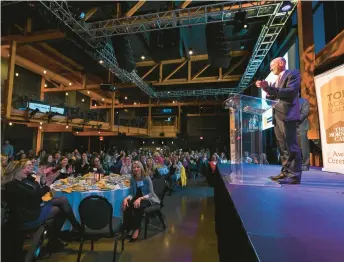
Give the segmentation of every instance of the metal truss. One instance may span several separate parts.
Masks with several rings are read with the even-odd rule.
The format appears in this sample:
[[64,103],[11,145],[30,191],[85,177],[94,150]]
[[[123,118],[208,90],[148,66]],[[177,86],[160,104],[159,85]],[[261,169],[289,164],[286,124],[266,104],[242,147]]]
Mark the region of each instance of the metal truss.
[[223,88],[219,89],[209,89],[191,90],[171,91],[164,91],[156,92],[156,98],[171,98],[176,97],[176,98],[189,96],[187,97],[204,96],[208,96],[229,95],[235,95],[240,90],[237,88]]
[[[102,38],[117,35],[139,33],[181,27],[185,27],[211,23],[230,21],[234,19],[235,12],[242,11],[247,11],[246,17],[247,19],[251,18],[271,16],[275,13],[276,8],[280,6],[281,2],[270,2],[263,4],[259,1],[254,1],[246,3],[242,3],[242,1],[228,1],[226,2],[218,3],[196,7],[181,9],[149,14],[107,20],[98,22],[88,23],[85,25],[92,38]],[[78,28],[77,32],[83,32],[83,28]]]
[[296,6],[296,3],[293,7],[289,12],[279,12],[281,6],[283,2],[280,2],[276,8],[274,14],[270,17],[268,22],[263,28],[259,36],[252,55],[245,71],[239,83],[238,88],[241,92],[246,89],[249,85],[260,66],[280,33],[282,29],[285,25]]
[[61,21],[74,32],[82,39],[91,47],[96,50],[92,55],[98,61],[106,68],[117,76],[121,81],[126,82],[131,82],[137,86],[150,97],[154,97],[155,93],[153,89],[139,77],[135,71],[130,73],[120,68],[119,67],[115,55],[113,48],[106,40],[105,38],[101,39],[94,39],[85,22],[83,21],[79,21],[75,19],[76,15],[71,12],[68,5],[67,1],[63,0],[64,1],[40,1],[42,5],[48,9],[51,12]]

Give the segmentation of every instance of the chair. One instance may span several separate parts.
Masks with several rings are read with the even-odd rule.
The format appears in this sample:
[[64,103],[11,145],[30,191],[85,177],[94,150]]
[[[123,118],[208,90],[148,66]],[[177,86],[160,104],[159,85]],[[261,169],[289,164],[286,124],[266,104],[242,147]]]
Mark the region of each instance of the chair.
[[[79,206],[79,213],[81,221],[81,226],[83,227],[83,231],[81,234],[81,238],[78,255],[77,261],[80,261],[84,240],[91,240],[91,252],[94,248],[94,241],[95,241],[102,237],[115,237],[115,240],[113,254],[113,262],[117,261],[116,260],[116,256],[118,237],[120,232],[124,235],[124,230],[121,219],[113,216],[113,208],[110,202],[105,198],[101,196],[95,195],[91,195],[82,200]],[[122,239],[122,247],[121,251],[125,250],[124,249],[124,237]]]
[[150,217],[153,216],[157,216],[159,219],[161,223],[164,230],[166,229],[162,214],[162,209],[164,206],[163,202],[167,187],[167,182],[166,182],[164,177],[162,177],[153,180],[153,186],[155,194],[157,195],[160,200],[160,204],[155,204],[146,208],[145,208],[144,212],[145,216],[145,222],[144,239],[148,238],[147,237],[147,231]]

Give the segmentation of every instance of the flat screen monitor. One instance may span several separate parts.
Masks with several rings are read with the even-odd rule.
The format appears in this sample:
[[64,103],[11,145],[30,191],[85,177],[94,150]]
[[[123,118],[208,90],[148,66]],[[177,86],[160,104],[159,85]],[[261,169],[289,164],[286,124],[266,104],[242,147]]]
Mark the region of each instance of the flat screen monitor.
[[50,110],[50,105],[43,104],[34,102],[29,102],[29,106],[28,104],[29,109],[34,110],[38,109],[40,113],[47,113],[51,111],[51,112],[56,113],[62,115],[64,114],[65,110],[64,108],[60,107],[54,107],[52,106]]

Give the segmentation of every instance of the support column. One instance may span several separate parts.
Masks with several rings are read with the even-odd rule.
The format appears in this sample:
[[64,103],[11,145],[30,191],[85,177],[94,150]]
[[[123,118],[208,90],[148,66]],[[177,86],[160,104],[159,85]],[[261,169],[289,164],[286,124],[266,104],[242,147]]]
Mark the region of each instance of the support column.
[[35,151],[37,156],[38,154],[38,153],[43,147],[43,133],[42,131],[38,126],[37,131],[35,131],[36,141],[33,142],[37,142],[35,144]]
[[178,105],[178,124],[177,131],[180,135],[181,129],[181,107],[182,106]]
[[110,112],[110,126],[109,130],[112,131],[114,131],[115,117],[115,92],[113,92],[112,95],[111,107]]
[[44,77],[42,77],[41,80],[40,96],[40,100],[43,101],[44,101],[44,95],[45,93],[43,91],[45,88],[46,81]]
[[313,19],[312,2],[304,1],[300,1],[297,6],[298,24],[299,49],[300,57],[300,70],[302,79],[301,86],[301,96],[309,101],[310,105],[310,112],[308,117],[310,125],[308,133],[308,139],[319,139],[319,126],[318,111],[316,95],[314,78],[315,62],[314,43],[313,26]]
[[7,119],[10,119],[11,115],[12,103],[13,87],[14,79],[14,71],[15,67],[16,51],[17,45],[16,41],[12,41],[10,47],[10,56],[8,66],[8,74],[7,89],[5,97],[5,115]]
[[151,136],[151,129],[152,123],[151,108],[151,98],[149,98],[149,105],[148,110],[149,108],[148,115],[148,128],[147,130],[148,136]]

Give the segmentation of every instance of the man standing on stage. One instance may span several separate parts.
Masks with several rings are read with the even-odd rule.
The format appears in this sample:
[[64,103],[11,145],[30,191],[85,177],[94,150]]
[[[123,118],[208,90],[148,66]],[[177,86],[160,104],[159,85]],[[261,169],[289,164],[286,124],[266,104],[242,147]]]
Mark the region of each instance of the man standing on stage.
[[297,127],[297,133],[299,145],[301,147],[302,157],[302,171],[307,171],[309,170],[310,162],[310,150],[309,141],[307,135],[307,133],[309,129],[309,125],[308,116],[310,109],[310,105],[308,100],[303,98],[299,98],[300,108],[300,123]]
[[300,184],[302,172],[301,165],[301,153],[297,138],[297,126],[300,121],[300,114],[299,95],[301,80],[300,73],[296,70],[286,70],[286,60],[280,57],[273,60],[270,64],[270,69],[274,74],[278,76],[277,80],[271,87],[267,81],[256,81],[256,86],[263,89],[268,94],[267,98],[278,100],[278,103],[274,106],[273,115],[274,130],[280,152],[282,165],[281,173],[279,175],[270,177],[270,179],[276,181],[281,184]]

